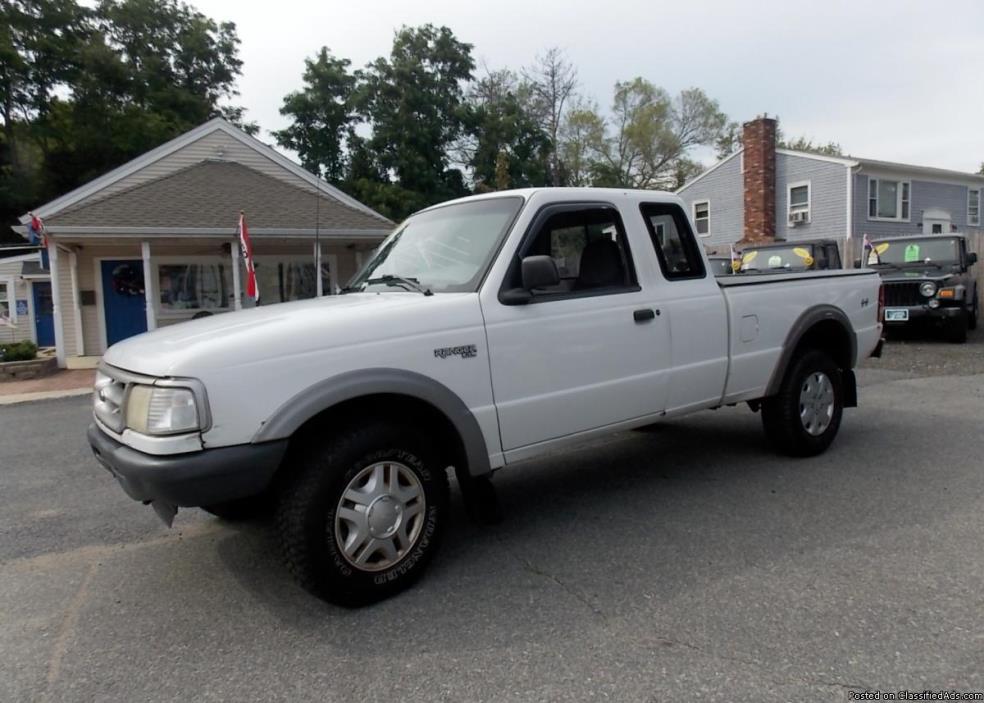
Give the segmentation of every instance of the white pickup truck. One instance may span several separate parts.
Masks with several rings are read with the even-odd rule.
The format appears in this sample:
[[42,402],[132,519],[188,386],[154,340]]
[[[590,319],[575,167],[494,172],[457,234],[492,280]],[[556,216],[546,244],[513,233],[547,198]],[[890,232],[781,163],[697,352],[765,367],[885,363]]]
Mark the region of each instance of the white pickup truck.
[[824,451],[838,432],[843,408],[857,405],[854,366],[881,348],[880,278],[868,269],[714,279],[679,198],[658,192],[590,189],[540,189],[502,192],[459,200],[422,210],[397,227],[340,295],[247,310],[166,327],[110,347],[97,375],[89,440],[95,455],[133,499],[151,503],[169,525],[178,506],[201,506],[221,516],[233,516],[261,503],[273,504],[288,567],[309,590],[338,603],[361,603],[384,597],[413,582],[433,555],[448,521],[448,470],[453,467],[471,514],[493,518],[494,496],[488,478],[495,470],[586,439],[740,401],[761,410],[766,434],[781,452],[805,457]]

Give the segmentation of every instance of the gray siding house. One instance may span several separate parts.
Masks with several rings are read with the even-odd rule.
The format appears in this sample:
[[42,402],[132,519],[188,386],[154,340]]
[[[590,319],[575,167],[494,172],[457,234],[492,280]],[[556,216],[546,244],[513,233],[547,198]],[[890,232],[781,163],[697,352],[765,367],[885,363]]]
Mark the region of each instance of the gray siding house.
[[775,148],[775,120],[761,118],[745,124],[744,148],[727,157],[679,189],[705,245],[712,247],[744,241],[860,238],[867,233],[872,239],[887,236],[984,232],[984,175],[853,157],[835,157]]

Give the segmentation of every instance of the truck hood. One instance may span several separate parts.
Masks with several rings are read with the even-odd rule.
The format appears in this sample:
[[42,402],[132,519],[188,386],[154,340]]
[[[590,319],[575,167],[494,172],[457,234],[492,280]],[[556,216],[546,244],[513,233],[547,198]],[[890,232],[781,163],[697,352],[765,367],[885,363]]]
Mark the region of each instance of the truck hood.
[[891,268],[879,269],[879,273],[885,282],[926,281],[931,281],[941,284],[954,277],[954,274],[950,273],[945,269],[939,269],[935,267],[911,267],[913,268],[899,269]]
[[473,307],[477,322],[481,320],[477,293],[442,293],[431,296],[395,291],[391,292],[355,293],[272,305],[219,314],[168,326],[127,339],[109,348],[103,358],[107,364],[136,373],[154,376],[197,376],[217,368],[248,365],[260,361],[286,362],[290,357],[342,347],[381,341],[387,338],[399,339],[402,335],[427,332],[447,326],[447,317],[459,318],[463,307]]

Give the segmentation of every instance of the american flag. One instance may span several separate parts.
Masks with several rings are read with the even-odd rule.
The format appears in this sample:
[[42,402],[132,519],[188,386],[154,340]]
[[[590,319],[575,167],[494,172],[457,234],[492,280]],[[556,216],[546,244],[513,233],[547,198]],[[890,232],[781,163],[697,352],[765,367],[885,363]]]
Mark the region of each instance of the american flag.
[[242,255],[245,262],[247,275],[246,286],[246,292],[249,297],[255,300],[259,300],[259,293],[257,285],[252,248],[244,213],[241,210],[238,226],[238,234]]
[[46,249],[48,242],[45,226],[42,219],[33,213],[30,213],[31,218],[29,226],[29,242],[33,245],[39,244]]
[[863,253],[863,264],[866,266],[871,263],[871,257],[873,253],[877,263],[878,259],[878,254],[874,249],[873,245],[868,237],[867,233],[863,233],[863,245],[862,249]]

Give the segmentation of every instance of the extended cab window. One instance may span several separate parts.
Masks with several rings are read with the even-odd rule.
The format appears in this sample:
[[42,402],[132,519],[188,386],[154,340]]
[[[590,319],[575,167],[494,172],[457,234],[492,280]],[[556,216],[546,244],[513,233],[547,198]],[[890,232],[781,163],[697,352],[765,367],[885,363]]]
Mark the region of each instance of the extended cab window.
[[652,241],[664,277],[670,280],[680,279],[701,278],[705,276],[703,261],[686,217],[679,206],[666,203],[644,203],[639,206]]
[[[617,211],[613,207],[598,206],[574,207],[560,206],[538,225],[522,250],[521,256],[549,255],[555,262],[561,282],[556,286],[535,291],[537,298],[554,295],[601,294],[622,292],[636,287],[636,278],[623,226]],[[518,263],[509,271],[506,287],[520,287],[521,273]]]

